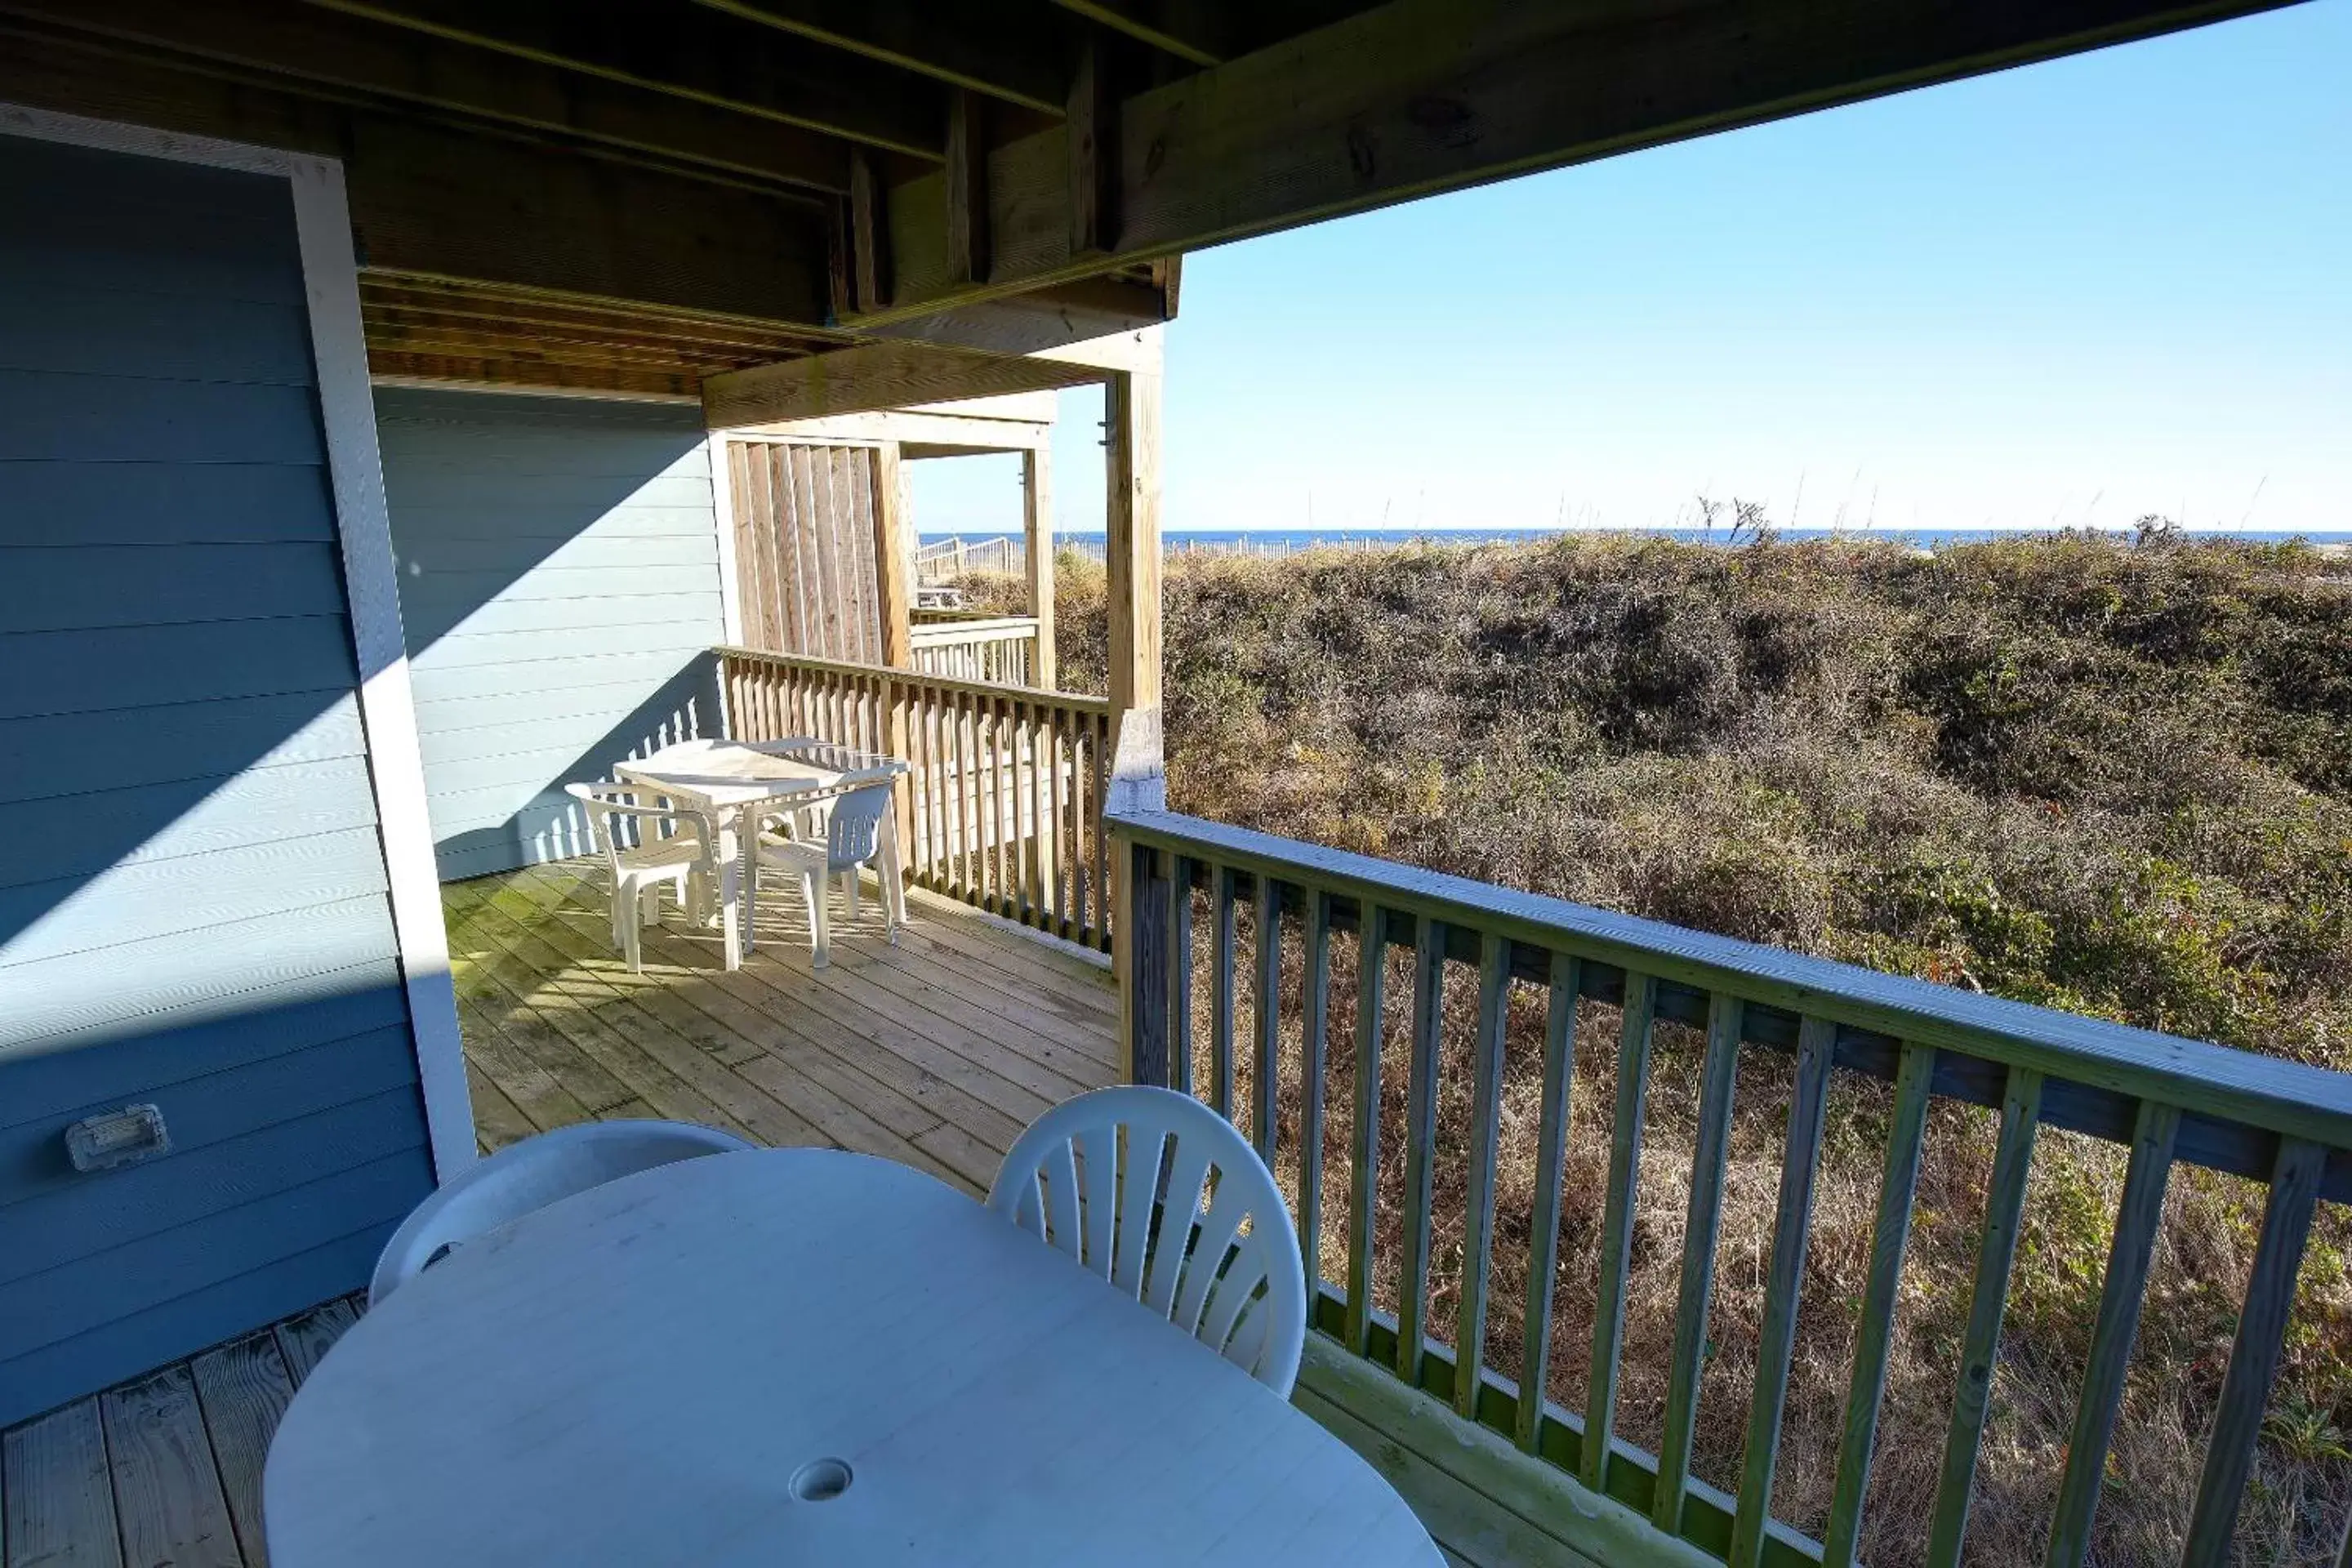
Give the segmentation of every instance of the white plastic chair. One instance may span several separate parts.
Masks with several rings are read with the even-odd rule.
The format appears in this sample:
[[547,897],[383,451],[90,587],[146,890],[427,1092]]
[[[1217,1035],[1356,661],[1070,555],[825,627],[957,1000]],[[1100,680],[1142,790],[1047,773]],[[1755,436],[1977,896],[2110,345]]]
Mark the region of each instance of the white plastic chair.
[[636,1172],[689,1158],[751,1149],[754,1146],[731,1134],[689,1123],[624,1120],[572,1125],[515,1143],[478,1163],[421,1203],[398,1227],[379,1257],[370,1285],[370,1305],[379,1304],[395,1289],[461,1244],[553,1203]]
[[[720,900],[726,968],[740,968],[741,952],[735,899],[735,866],[719,863],[715,826],[704,813],[686,808],[639,805],[637,785],[575,783],[563,787],[584,809],[593,842],[602,847],[612,882],[611,937],[633,973],[642,972],[642,927],[657,923],[659,889],[671,886],[682,911],[699,912],[713,884]],[[656,835],[645,824],[673,822],[679,831],[667,837]],[[633,846],[622,827],[627,822],[640,825]]]
[[1119,1086],[1082,1095],[1048,1110],[1024,1131],[1008,1153],[987,1199],[989,1207],[1076,1259],[1084,1267],[1288,1398],[1303,1353],[1307,1302],[1300,1248],[1280,1191],[1255,1151],[1232,1124],[1190,1096],[1150,1086]]
[[[830,963],[829,882],[834,875],[841,874],[846,887],[849,919],[855,922],[860,907],[860,869],[876,863],[883,849],[884,821],[893,806],[894,784],[887,782],[859,785],[803,811],[824,812],[824,840],[761,838],[756,851],[759,865],[773,867],[796,877],[810,910],[814,965],[821,968]],[[897,867],[885,859],[877,872],[889,942],[896,944],[898,927],[898,910],[887,880],[898,874]],[[750,879],[750,902],[756,915],[756,869]],[[746,917],[747,928],[756,926],[756,919]]]

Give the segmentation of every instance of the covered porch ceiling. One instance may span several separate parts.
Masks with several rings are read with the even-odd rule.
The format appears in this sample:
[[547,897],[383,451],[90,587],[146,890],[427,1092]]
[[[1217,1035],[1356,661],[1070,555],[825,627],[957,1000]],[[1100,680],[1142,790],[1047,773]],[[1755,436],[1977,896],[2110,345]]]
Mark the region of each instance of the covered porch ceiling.
[[[725,374],[890,342],[892,378],[825,375],[827,414],[957,394],[976,356],[1026,354],[1172,319],[1182,252],[1383,205],[2272,7],[2269,0],[0,0],[0,101],[340,157],[349,183],[372,370],[385,378],[692,399]],[[975,392],[1009,392],[1091,378],[1081,364],[1015,378],[978,374]]]

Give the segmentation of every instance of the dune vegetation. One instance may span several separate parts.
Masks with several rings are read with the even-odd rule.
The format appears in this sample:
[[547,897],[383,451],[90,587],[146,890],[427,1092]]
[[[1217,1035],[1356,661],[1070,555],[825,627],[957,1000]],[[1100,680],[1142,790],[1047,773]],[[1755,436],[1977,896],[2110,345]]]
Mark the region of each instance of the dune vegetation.
[[[1171,560],[1165,599],[1171,805],[1193,814],[2032,1002],[2352,1070],[2352,568],[2306,547],[2192,543],[2153,529],[2132,540],[2058,535],[1924,551],[1860,540],[1701,547],[1643,538],[1570,537],[1544,544]],[[2098,1297],[2124,1152],[2048,1131],[2038,1147],[1969,1540],[1971,1563],[2039,1561]],[[2182,1165],[2176,1172],[2094,1550],[2102,1564],[2177,1558],[2260,1215],[2251,1184]],[[1933,1498],[1993,1142],[1991,1113],[1941,1105],[1932,1121],[1864,1547],[1874,1564],[1916,1562]],[[2352,1220],[2326,1205],[2302,1274],[2297,1312],[2238,1545],[2244,1563],[2328,1563],[2352,1497]],[[1882,1085],[1841,1080],[1833,1094],[1774,1505],[1780,1518],[1818,1531],[1828,1505],[1889,1104]],[[1737,1479],[1788,1094],[1785,1064],[1743,1061],[1696,1470],[1726,1488]],[[1652,1446],[1663,1419],[1701,1042],[1672,1026],[1659,1043],[1647,1127],[1620,1434]],[[1572,1409],[1580,1402],[1611,1089],[1612,1019],[1580,1030],[1550,1391]],[[1516,1372],[1532,1182],[1539,1009],[1516,998],[1497,1232],[1491,1363]],[[1450,1069],[1443,1102],[1434,1321],[1451,1322],[1469,1074]],[[1100,690],[1104,628],[1100,569],[1066,554],[1058,604],[1065,686]],[[1349,950],[1334,958],[1333,1081],[1348,1084]],[[1386,1053],[1385,1112],[1402,1121],[1405,1051]],[[1345,1170],[1343,1087],[1325,1168]],[[1465,1060],[1466,1016],[1454,1020],[1447,1063]],[[1345,1211],[1344,1182],[1326,1182],[1327,1214]],[[1329,1226],[1325,1276],[1344,1275]]]

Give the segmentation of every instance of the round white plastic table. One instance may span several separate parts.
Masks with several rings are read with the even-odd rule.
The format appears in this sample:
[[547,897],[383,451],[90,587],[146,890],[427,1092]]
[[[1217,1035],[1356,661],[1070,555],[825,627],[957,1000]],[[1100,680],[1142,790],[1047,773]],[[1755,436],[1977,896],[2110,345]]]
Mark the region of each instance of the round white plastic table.
[[1261,1384],[1049,1247],[929,1176],[884,1160],[820,1149],[711,1155],[641,1173],[562,1202],[458,1249],[362,1319],[305,1383],[280,1425],[265,1473],[265,1521],[274,1568],[545,1564],[1161,1564],[1248,1562],[1436,1568],[1437,1551],[1402,1500],[1358,1456]]

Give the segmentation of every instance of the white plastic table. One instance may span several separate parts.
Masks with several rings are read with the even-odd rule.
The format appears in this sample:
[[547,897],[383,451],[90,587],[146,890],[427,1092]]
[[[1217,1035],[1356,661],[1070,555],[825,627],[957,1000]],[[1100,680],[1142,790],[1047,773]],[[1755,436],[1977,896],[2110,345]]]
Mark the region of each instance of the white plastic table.
[[[735,863],[740,816],[746,807],[771,805],[787,808],[867,783],[893,781],[911,770],[904,760],[810,739],[752,742],[725,740],[690,740],[667,745],[644,758],[614,765],[616,777],[711,815],[719,828],[719,858],[726,864]],[[904,925],[907,916],[896,811],[886,813],[881,820],[876,868],[893,920]]]
[[883,1160],[825,1150],[778,1150],[709,1156],[643,1173],[556,1205],[452,1254],[362,1319],[301,1387],[275,1437],[264,1482],[268,1549],[275,1568],[499,1564],[1158,1564],[1238,1563],[1437,1568],[1437,1552],[1402,1501],[1358,1456],[1253,1379],[1043,1244],[928,1175]]

